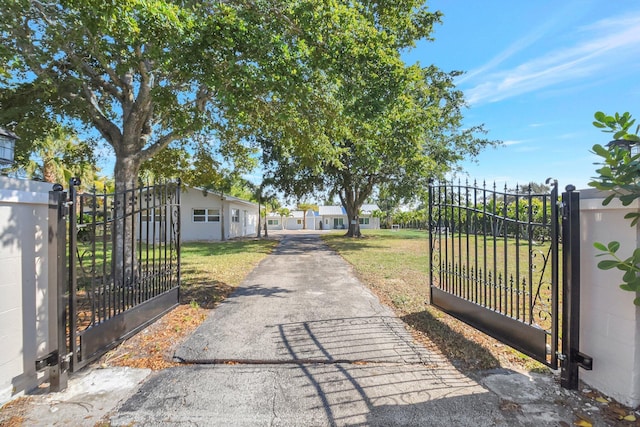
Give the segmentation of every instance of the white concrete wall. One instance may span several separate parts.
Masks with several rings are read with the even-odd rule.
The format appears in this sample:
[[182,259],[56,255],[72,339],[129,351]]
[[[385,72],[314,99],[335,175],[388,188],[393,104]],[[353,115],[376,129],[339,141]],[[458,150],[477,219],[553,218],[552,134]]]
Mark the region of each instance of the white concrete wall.
[[368,215],[361,215],[360,218],[368,218],[369,220],[369,224],[361,224],[360,227],[362,229],[379,229],[380,227],[379,222],[380,224],[380,220],[379,218]]
[[[257,234],[257,206],[254,207],[247,204],[230,201],[225,203],[225,229],[227,238],[233,238],[253,235]],[[236,209],[239,213],[239,222],[232,222],[232,210]]]
[[597,263],[604,258],[595,256],[599,253],[593,246],[594,242],[606,243],[617,240],[621,245],[618,255],[625,258],[631,255],[634,249],[640,247],[640,228],[629,226],[630,222],[623,217],[626,213],[640,211],[640,205],[637,201],[630,206],[624,208],[616,199],[609,206],[602,206],[603,194],[590,190],[581,190],[581,319],[580,350],[593,358],[593,371],[580,370],[580,377],[585,383],[627,405],[634,407],[640,404],[640,307],[633,305],[635,294],[621,290],[618,285],[622,283],[622,272],[616,269],[604,271],[597,268]]
[[267,229],[270,230],[282,230],[284,226],[284,222],[286,221],[286,217],[279,217],[281,216],[273,217],[272,216],[262,220],[268,220],[277,221],[277,224],[270,224],[272,225],[267,224]]
[[[181,239],[183,242],[194,241],[208,241],[210,240],[217,241],[221,240],[221,222],[193,222],[193,209],[221,209],[222,204],[220,196],[213,194],[208,194],[204,196],[202,191],[197,189],[190,189],[181,192]],[[230,213],[225,211],[224,216],[226,217]]]
[[[337,218],[341,218],[343,221],[343,225],[342,229],[347,229],[349,226],[348,220],[346,216],[347,215],[334,216],[326,215],[322,217],[323,219],[323,226],[327,229],[337,229],[334,225],[334,219]],[[327,221],[328,219],[328,223],[327,225]],[[340,229],[340,225],[338,228]]]
[[304,221],[302,217],[298,218],[290,217],[288,217],[284,219],[285,223],[285,229],[290,230],[302,230],[304,226]]
[[48,194],[53,184],[0,177],[0,340],[2,347],[0,354],[0,404],[25,391],[29,391],[37,386],[39,381],[35,369],[35,360],[46,355],[49,351],[48,338],[48,214]]
[[319,229],[319,223],[322,219],[318,216],[315,216],[314,212],[310,210],[305,213],[305,219],[306,223],[302,225],[306,225],[306,229],[309,230],[314,230]]
[[[183,242],[194,241],[220,241],[222,236],[222,225],[224,221],[224,229],[225,239],[253,235],[257,234],[257,228],[258,214],[257,205],[233,200],[223,200],[219,195],[212,193],[203,194],[202,190],[190,188],[181,193],[181,238]],[[193,209],[219,209],[221,214],[221,220],[216,222],[193,222]],[[232,209],[239,209],[239,222],[232,222]]]

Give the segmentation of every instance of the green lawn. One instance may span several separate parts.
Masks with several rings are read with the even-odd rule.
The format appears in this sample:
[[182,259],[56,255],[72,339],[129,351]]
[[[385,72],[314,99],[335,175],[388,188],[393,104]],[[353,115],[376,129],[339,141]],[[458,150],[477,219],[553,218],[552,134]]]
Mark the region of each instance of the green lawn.
[[227,296],[246,276],[258,263],[268,255],[277,244],[277,240],[263,239],[245,239],[222,242],[193,242],[181,244],[181,303],[194,303],[207,308],[212,307]]
[[342,233],[334,233],[323,235],[323,240],[353,266],[361,280],[377,294],[382,301],[392,306],[398,315],[420,336],[424,337],[425,344],[436,346],[458,366],[471,370],[480,369],[490,369],[515,363],[529,369],[539,369],[543,366],[527,358],[470,327],[443,313],[428,304],[429,292],[429,244],[427,231],[413,230],[363,230],[364,238],[358,239],[345,238]]

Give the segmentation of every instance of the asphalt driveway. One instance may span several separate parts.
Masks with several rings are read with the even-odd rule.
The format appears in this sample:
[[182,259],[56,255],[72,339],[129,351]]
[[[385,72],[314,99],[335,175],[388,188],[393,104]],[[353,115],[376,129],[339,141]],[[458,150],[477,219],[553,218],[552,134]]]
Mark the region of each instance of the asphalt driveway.
[[[514,403],[525,389],[515,383],[519,391],[506,398],[457,371],[446,359],[415,343],[399,319],[356,279],[351,267],[321,241],[318,235],[296,233],[285,236],[273,254],[266,258],[174,354],[185,366],[157,372],[110,418],[112,425],[328,426],[333,425],[372,425],[461,426],[474,425],[533,426],[556,425],[563,418],[569,422],[573,419],[571,412],[558,407],[549,407],[540,394],[524,393],[535,401]],[[529,377],[502,371],[503,376],[528,382]]]
[[154,372],[140,369],[90,367],[70,377],[68,390],[34,398],[24,417],[26,426],[95,426],[101,420],[115,426],[492,426],[572,426],[577,413],[588,414],[594,425],[603,425],[596,409],[575,393],[560,388],[553,376],[546,374],[526,374],[505,370],[479,374],[472,378],[460,372],[442,355],[431,352],[414,341],[402,322],[357,279],[349,265],[321,241],[318,234],[295,232],[283,234],[279,245],[207,319],[174,353],[181,366]]

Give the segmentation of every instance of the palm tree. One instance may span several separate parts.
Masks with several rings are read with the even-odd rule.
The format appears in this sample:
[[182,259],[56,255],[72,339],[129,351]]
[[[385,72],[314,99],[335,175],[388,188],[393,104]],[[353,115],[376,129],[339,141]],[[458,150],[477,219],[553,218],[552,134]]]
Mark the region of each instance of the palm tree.
[[297,205],[297,209],[303,211],[303,229],[307,229],[306,218],[306,212],[309,210],[318,210],[317,205],[309,203],[300,203]]
[[95,160],[92,149],[88,143],[80,141],[73,135],[60,128],[43,139],[35,140],[32,155],[25,169],[28,175],[34,178],[40,178],[46,182],[55,183],[68,183],[71,177],[78,177],[86,188],[93,185],[98,169],[95,164]]
[[286,208],[281,208],[277,211],[278,213],[281,217],[281,226],[284,231],[284,223],[283,219],[284,217],[288,217],[290,215],[290,211],[289,209],[285,207]]

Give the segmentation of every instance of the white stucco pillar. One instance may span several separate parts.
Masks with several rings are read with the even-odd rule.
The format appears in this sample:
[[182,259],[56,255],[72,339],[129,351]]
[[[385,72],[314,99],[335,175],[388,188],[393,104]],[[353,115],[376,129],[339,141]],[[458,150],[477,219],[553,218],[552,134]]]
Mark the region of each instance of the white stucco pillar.
[[46,355],[50,349],[48,338],[49,326],[48,303],[48,193],[52,188],[52,184],[10,178],[1,176],[0,181],[0,338],[4,349],[0,353],[0,405],[13,397],[38,386],[39,379],[35,369],[35,360]]
[[633,407],[640,405],[640,307],[633,305],[633,299],[638,295],[619,289],[623,272],[617,269],[604,271],[597,268],[597,263],[604,258],[595,256],[600,252],[593,247],[594,242],[608,243],[617,240],[621,246],[618,254],[622,259],[630,256],[635,248],[640,247],[640,230],[638,226],[630,227],[630,221],[623,218],[627,213],[640,211],[640,204],[638,200],[629,206],[622,206],[618,200],[614,200],[607,206],[603,206],[602,201],[607,194],[590,189],[580,191],[581,197],[581,321],[580,350],[593,358],[593,371],[580,370],[580,378],[587,384],[626,405]]

